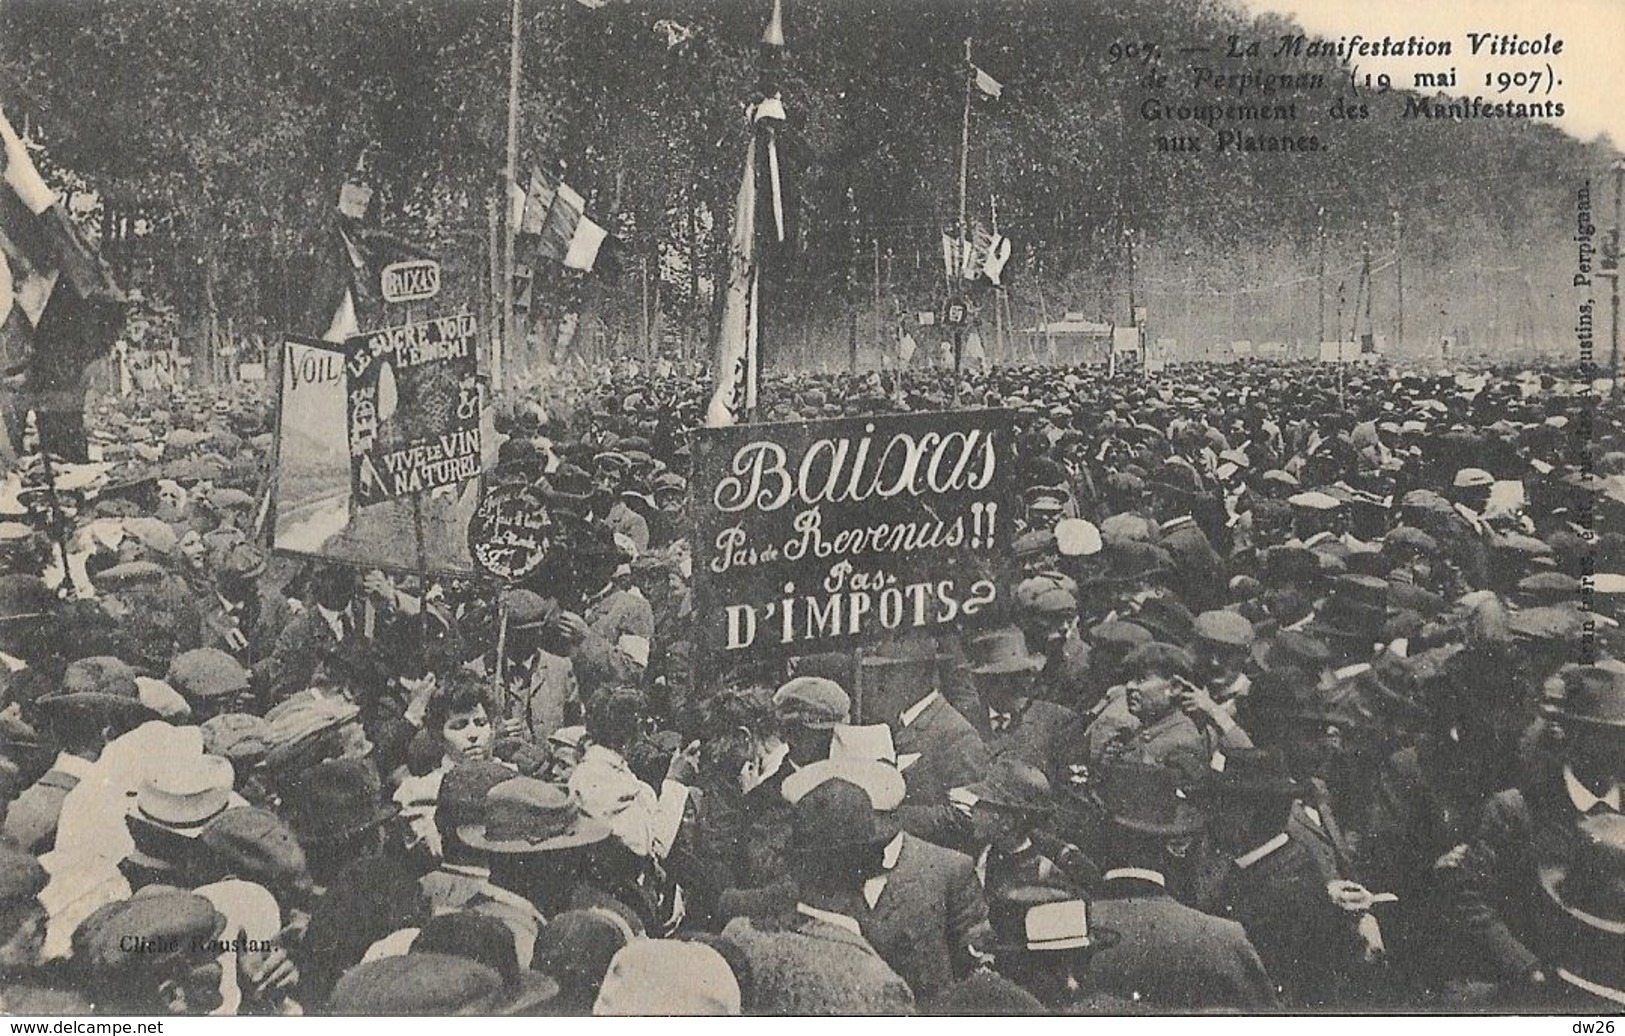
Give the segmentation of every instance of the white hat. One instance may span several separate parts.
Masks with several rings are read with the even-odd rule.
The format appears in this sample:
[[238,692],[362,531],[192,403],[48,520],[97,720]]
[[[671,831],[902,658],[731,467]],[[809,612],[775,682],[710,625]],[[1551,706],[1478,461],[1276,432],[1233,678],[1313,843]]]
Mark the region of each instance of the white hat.
[[1100,552],[1104,548],[1100,530],[1092,523],[1082,518],[1062,518],[1054,527],[1057,549],[1061,556],[1072,557],[1091,556]]
[[1333,510],[1341,506],[1342,502],[1329,494],[1316,490],[1312,490],[1288,496],[1288,503],[1293,506],[1311,510],[1326,511]]
[[1455,488],[1467,488],[1494,485],[1495,478],[1485,470],[1477,468],[1463,468],[1456,473],[1453,484]]
[[845,780],[863,789],[870,799],[872,808],[878,812],[891,812],[901,804],[906,793],[906,782],[895,766],[875,760],[850,757],[822,760],[802,768],[786,777],[781,786],[781,794],[793,806],[814,789],[829,780],[838,779]]

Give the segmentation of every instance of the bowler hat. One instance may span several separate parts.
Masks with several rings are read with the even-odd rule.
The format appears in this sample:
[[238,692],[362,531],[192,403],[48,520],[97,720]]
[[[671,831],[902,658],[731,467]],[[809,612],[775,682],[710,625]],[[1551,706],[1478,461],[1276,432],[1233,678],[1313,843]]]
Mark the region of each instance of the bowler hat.
[[1028,650],[1023,632],[1018,627],[1010,626],[993,630],[974,637],[966,644],[966,670],[975,675],[1004,675],[1022,673],[1035,673],[1044,667],[1045,658]]
[[1178,785],[1178,776],[1171,770],[1154,764],[1119,762],[1108,768],[1099,781],[1097,796],[1109,822],[1130,832],[1169,838],[1192,834],[1202,829],[1205,821],[1202,813],[1185,795]]
[[862,787],[844,778],[833,778],[808,791],[793,808],[790,848],[801,852],[836,853],[875,846],[892,838],[893,833],[878,822],[869,793]]
[[1053,803],[1051,786],[1043,771],[1026,761],[1012,756],[1000,756],[993,763],[983,779],[968,786],[966,790],[976,797],[977,803],[999,808],[1037,812],[1050,809]]
[[489,789],[483,801],[481,821],[457,827],[457,836],[470,848],[504,854],[523,854],[547,852],[596,844],[610,838],[611,830],[607,823],[585,815],[570,794],[561,787],[528,777],[514,777]]
[[1584,666],[1574,669],[1565,681],[1567,693],[1553,705],[1552,710],[1563,722],[1596,728],[1609,728],[1625,732],[1625,676],[1599,666]]
[[1625,934],[1625,816],[1610,811],[1582,818],[1576,826],[1576,838],[1572,855],[1561,854],[1537,862],[1538,880],[1546,893],[1565,913],[1592,928],[1615,935]]

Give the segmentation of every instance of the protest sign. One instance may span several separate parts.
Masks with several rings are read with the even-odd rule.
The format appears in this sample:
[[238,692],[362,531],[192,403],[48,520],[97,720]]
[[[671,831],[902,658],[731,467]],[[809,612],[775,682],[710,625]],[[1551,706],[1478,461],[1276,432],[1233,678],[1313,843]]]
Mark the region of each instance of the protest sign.
[[468,481],[480,472],[481,440],[476,348],[477,320],[468,313],[376,330],[345,341],[347,408],[353,502],[360,506]]
[[[321,557],[339,563],[401,571],[417,571],[413,505],[410,497],[395,497],[365,509],[352,506],[351,465],[347,450],[346,354],[333,344],[289,338],[284,342],[281,356],[276,435],[274,496],[271,522],[273,547],[278,553]],[[465,534],[478,498],[478,480],[426,494],[421,501],[424,553],[421,567],[435,574],[466,577],[474,572]]]
[[1011,416],[1007,411],[979,410],[702,429],[695,443],[694,503],[696,518],[693,570],[703,641],[712,652],[808,654],[868,641],[899,631],[956,625],[990,612],[998,593],[990,561],[1006,548],[1014,532]]
[[515,582],[534,572],[546,558],[553,537],[553,523],[546,506],[536,489],[527,485],[511,485],[492,488],[481,502],[468,526],[468,546],[474,564],[486,574],[505,582]]

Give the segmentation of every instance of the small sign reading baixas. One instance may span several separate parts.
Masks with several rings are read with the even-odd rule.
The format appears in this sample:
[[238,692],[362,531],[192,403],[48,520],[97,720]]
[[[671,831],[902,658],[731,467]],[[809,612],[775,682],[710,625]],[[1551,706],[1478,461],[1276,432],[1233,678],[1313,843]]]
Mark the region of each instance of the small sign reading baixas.
[[431,299],[438,295],[441,285],[441,267],[437,260],[419,259],[392,263],[381,270],[381,293],[385,302],[395,303]]

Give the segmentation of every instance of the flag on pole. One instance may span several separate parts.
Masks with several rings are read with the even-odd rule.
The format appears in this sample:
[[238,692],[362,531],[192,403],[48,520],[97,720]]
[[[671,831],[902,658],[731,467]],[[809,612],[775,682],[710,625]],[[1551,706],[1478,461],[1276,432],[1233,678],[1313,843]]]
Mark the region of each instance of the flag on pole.
[[518,235],[532,261],[531,266],[539,266],[542,260],[557,261],[567,268],[585,272],[597,270],[613,276],[619,269],[614,240],[603,226],[585,215],[585,199],[560,178],[556,187],[550,185],[539,171],[532,170],[529,185],[518,201]]
[[[0,112],[0,137],[3,141],[4,167],[0,185],[0,263],[5,272],[0,277],[11,289],[0,296],[0,325],[17,316],[25,322],[27,332],[37,331],[55,299],[70,307],[74,301],[121,304],[125,299],[104,262],[84,241],[60,200],[40,176],[24,142],[4,115]],[[112,348],[110,338],[98,353]]]
[[341,186],[328,246],[321,250],[311,295],[312,301],[300,329],[318,333],[323,341],[338,344],[361,332],[382,326],[385,321],[381,279],[384,267],[403,260],[436,258],[430,250],[376,226],[370,218],[373,193],[356,175]]
[[753,130],[747,145],[743,171],[734,209],[729,274],[718,337],[714,389],[707,411],[705,423],[707,427],[727,427],[736,423],[742,412],[754,407],[757,387],[758,325],[757,304],[758,300],[756,255],[757,157],[758,136]]
[[972,65],[977,88],[987,97],[996,99],[1002,96],[1003,85],[992,76],[978,66]]

